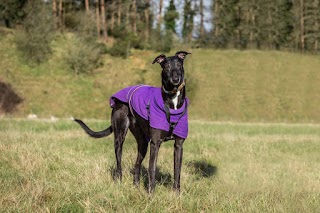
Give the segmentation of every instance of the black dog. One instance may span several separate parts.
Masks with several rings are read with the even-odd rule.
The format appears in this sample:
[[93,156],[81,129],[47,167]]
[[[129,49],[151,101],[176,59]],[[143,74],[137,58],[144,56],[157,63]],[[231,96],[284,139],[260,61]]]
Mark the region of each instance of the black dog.
[[[89,129],[81,120],[75,119],[87,133],[92,137],[99,138],[107,136],[114,132],[114,144],[117,163],[116,175],[121,181],[122,175],[121,161],[122,155],[122,147],[128,128],[130,129],[138,144],[138,153],[134,169],[134,183],[139,186],[140,176],[141,164],[146,154],[149,142],[150,142],[150,157],[148,173],[149,183],[148,187],[149,193],[153,193],[155,186],[155,173],[159,147],[163,141],[171,140],[175,140],[174,147],[174,189],[179,192],[180,190],[180,178],[183,150],[183,144],[186,137],[179,136],[175,132],[177,126],[179,126],[180,118],[187,115],[187,108],[188,102],[186,96],[185,82],[183,62],[188,53],[183,51],[178,51],[175,56],[167,57],[162,54],[155,58],[153,64],[156,62],[160,64],[162,68],[162,88],[153,88],[159,90],[160,97],[163,107],[161,113],[163,113],[166,119],[163,123],[169,128],[154,128],[149,118],[152,105],[150,107],[150,100],[146,107],[148,111],[148,117],[144,119],[131,105],[131,100],[126,101],[118,99],[116,96],[112,98],[112,105],[111,126],[103,131],[95,132]],[[185,107],[180,117],[173,122],[171,112],[179,111],[183,107]],[[130,97],[137,91],[144,86],[137,86],[131,89],[132,93]],[[187,123],[187,117],[184,117],[184,118]],[[188,126],[184,125],[187,131]],[[152,98],[156,96],[151,94]],[[158,123],[162,121],[157,120]]]

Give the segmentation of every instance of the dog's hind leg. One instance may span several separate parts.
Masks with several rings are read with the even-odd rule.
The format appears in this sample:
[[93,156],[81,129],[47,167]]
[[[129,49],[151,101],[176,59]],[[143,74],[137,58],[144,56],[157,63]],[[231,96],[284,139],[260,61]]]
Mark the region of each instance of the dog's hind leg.
[[147,152],[148,145],[148,141],[143,132],[141,128],[137,122],[135,117],[131,117],[130,126],[130,130],[134,136],[137,142],[138,148],[138,152],[136,161],[133,172],[133,183],[138,186],[140,183],[141,164],[145,157]]
[[116,159],[117,167],[115,173],[115,178],[122,179],[122,165],[121,167],[122,151],[123,145],[129,126],[129,122],[128,113],[129,111],[128,106],[119,103],[115,106],[114,107],[112,113],[112,125],[114,133],[114,144]]

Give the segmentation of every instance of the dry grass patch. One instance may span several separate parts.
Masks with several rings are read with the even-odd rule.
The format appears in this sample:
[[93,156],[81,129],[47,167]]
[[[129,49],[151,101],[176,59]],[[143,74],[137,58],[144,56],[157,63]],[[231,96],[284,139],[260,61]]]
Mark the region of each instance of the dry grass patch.
[[[141,184],[138,188],[133,185],[131,172],[136,156],[136,144],[132,136],[128,136],[124,147],[123,160],[124,174],[122,183],[113,180],[112,173],[115,163],[112,137],[99,140],[90,139],[74,124],[69,121],[48,122],[2,119],[0,123],[0,153],[0,179],[1,183],[0,196],[0,206],[3,211],[42,212],[46,211],[91,212],[108,212],[112,211],[129,212],[275,212],[319,212],[320,188],[319,148],[320,136],[316,125],[253,124],[190,122],[190,136],[185,143],[182,173],[182,192],[178,196],[172,191],[173,177],[173,142],[168,142],[162,145],[159,155],[156,193],[151,197],[146,193],[148,154],[145,160]],[[105,122],[89,121],[89,125],[98,130],[105,126]]]

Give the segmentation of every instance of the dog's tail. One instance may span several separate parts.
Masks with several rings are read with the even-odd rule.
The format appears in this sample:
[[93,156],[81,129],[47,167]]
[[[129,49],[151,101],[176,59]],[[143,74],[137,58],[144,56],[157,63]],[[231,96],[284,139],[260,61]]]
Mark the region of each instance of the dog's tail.
[[79,119],[72,119],[80,125],[89,136],[96,138],[100,138],[105,137],[109,135],[113,132],[112,127],[113,126],[111,126],[104,130],[96,132],[90,129],[84,122]]

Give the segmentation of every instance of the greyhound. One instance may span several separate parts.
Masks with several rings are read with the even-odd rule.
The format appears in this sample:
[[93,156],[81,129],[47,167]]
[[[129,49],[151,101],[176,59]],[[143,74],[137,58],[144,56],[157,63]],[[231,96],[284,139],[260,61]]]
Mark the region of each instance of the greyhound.
[[133,172],[133,181],[135,185],[140,185],[140,178],[141,164],[146,154],[150,142],[150,156],[148,172],[148,191],[151,195],[155,189],[155,176],[157,159],[160,146],[163,141],[174,140],[174,182],[173,187],[175,191],[180,192],[180,177],[183,153],[183,143],[187,137],[188,131],[187,106],[189,105],[189,101],[186,97],[185,79],[183,63],[186,56],[191,53],[180,51],[173,56],[167,57],[163,54],[156,57],[152,64],[159,63],[162,68],[162,86],[161,88],[144,85],[139,85],[128,87],[114,94],[110,99],[110,104],[112,108],[111,122],[111,126],[104,130],[97,132],[92,131],[85,123],[78,119],[74,119],[85,131],[90,136],[96,138],[106,137],[114,131],[114,143],[117,166],[115,172],[116,178],[122,180],[122,169],[121,165],[122,153],[122,148],[128,128],[134,136],[138,144],[138,153]]

